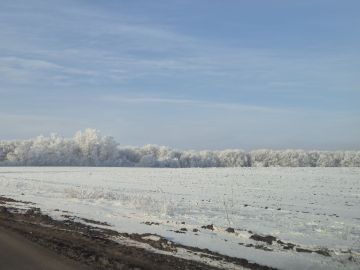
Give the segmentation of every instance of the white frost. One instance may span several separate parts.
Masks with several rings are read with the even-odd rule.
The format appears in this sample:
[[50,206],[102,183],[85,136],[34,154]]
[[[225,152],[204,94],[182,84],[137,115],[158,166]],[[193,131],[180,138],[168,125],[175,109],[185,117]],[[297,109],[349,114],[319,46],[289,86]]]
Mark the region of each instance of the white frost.
[[77,132],[74,138],[67,139],[56,135],[48,137],[40,136],[34,139],[19,141],[0,141],[0,166],[111,166],[134,167],[169,167],[173,168],[200,167],[313,167],[360,167],[360,151],[315,151],[293,150],[258,150],[247,152],[237,149],[218,151],[181,151],[162,146],[148,145],[141,147],[122,147],[111,137],[101,135],[97,130],[88,129],[83,132]]

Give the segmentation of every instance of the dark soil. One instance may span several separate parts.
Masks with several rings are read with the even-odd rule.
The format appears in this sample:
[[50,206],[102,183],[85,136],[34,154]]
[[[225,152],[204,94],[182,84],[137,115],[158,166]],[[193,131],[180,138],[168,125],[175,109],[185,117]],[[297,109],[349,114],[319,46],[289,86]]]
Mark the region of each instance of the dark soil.
[[265,242],[269,244],[272,244],[273,241],[276,241],[276,238],[272,236],[269,235],[263,236],[256,234],[254,234],[250,236],[250,239],[254,239],[253,240]]
[[[180,245],[161,237],[159,241],[154,241],[143,238],[150,234],[133,234],[119,233],[114,230],[94,227],[89,225],[77,222],[72,217],[64,221],[58,221],[53,219],[47,215],[41,213],[40,209],[36,208],[32,208],[25,212],[19,211],[15,208],[6,207],[6,202],[14,202],[1,196],[0,199],[0,227],[10,230],[24,236],[28,239],[55,252],[60,255],[67,257],[93,269],[102,269],[106,270],[119,269],[125,270],[130,269],[134,270],[157,269],[189,269],[204,270],[219,269],[202,263],[183,259],[168,255],[154,253],[142,248],[127,245],[120,242],[123,237],[140,242],[146,243],[157,249],[172,252],[176,252],[176,248],[186,248],[189,252],[221,261],[233,263],[251,269],[267,270],[272,268],[252,263],[245,259],[235,258],[219,254],[210,250]],[[97,221],[89,220],[84,220],[88,223],[104,225],[108,225]],[[207,225],[206,229],[213,229],[213,225]],[[111,239],[115,237],[120,237],[118,242]],[[155,223],[148,225],[158,225]]]
[[226,229],[226,232],[231,233],[235,233],[235,229],[230,227]]
[[214,228],[213,224],[209,224],[211,225],[205,225],[200,228],[211,230],[214,230]]

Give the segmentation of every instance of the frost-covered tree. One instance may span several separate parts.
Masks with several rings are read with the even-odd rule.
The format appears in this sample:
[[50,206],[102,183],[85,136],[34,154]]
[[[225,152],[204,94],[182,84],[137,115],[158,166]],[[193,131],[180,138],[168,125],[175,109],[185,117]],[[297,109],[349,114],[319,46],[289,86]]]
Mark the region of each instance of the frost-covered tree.
[[99,131],[92,129],[86,129],[75,134],[74,138],[66,138],[53,134],[48,137],[40,136],[33,139],[17,141],[0,141],[0,166],[115,166],[168,167],[172,168],[199,167],[268,167],[272,166],[291,167],[336,167],[340,166],[349,167],[360,167],[360,151],[315,151],[293,150],[273,150],[265,149],[246,152],[241,150],[207,151],[181,151],[162,146],[152,145],[146,145],[142,147],[122,147],[111,137],[101,135]]

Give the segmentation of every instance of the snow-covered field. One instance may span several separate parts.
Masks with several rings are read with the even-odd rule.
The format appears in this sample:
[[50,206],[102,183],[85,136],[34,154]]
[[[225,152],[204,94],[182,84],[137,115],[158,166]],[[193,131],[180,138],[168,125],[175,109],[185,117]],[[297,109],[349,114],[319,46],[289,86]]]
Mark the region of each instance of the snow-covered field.
[[[1,167],[0,172],[0,195],[20,200],[33,202],[44,211],[59,219],[65,213],[79,217],[107,222],[117,231],[132,233],[153,233],[185,245],[205,248],[230,256],[244,258],[257,263],[284,269],[359,269],[360,261],[360,168],[218,168],[196,169],[117,168],[23,167]],[[249,238],[253,235],[272,235],[278,239],[271,244]],[[290,243],[296,245],[295,249],[287,249],[280,243]],[[200,226],[214,224],[214,230],[205,229]],[[330,256],[313,252],[302,251],[326,251]],[[235,233],[225,231],[228,227],[235,228]]]

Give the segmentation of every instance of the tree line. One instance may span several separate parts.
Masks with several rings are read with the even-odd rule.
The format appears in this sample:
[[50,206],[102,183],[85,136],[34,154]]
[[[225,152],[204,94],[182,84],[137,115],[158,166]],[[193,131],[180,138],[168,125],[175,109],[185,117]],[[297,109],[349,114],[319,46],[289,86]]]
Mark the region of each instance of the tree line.
[[164,146],[148,145],[141,147],[123,147],[111,137],[101,135],[99,131],[92,129],[77,132],[73,138],[64,138],[54,134],[48,137],[40,136],[33,139],[12,141],[0,141],[0,166],[107,166],[130,167],[163,167],[178,168],[201,167],[323,167],[360,167],[360,151],[316,151],[294,150],[276,150],[264,149],[248,151],[233,149],[218,151],[200,151],[188,150],[184,151],[172,149]]

